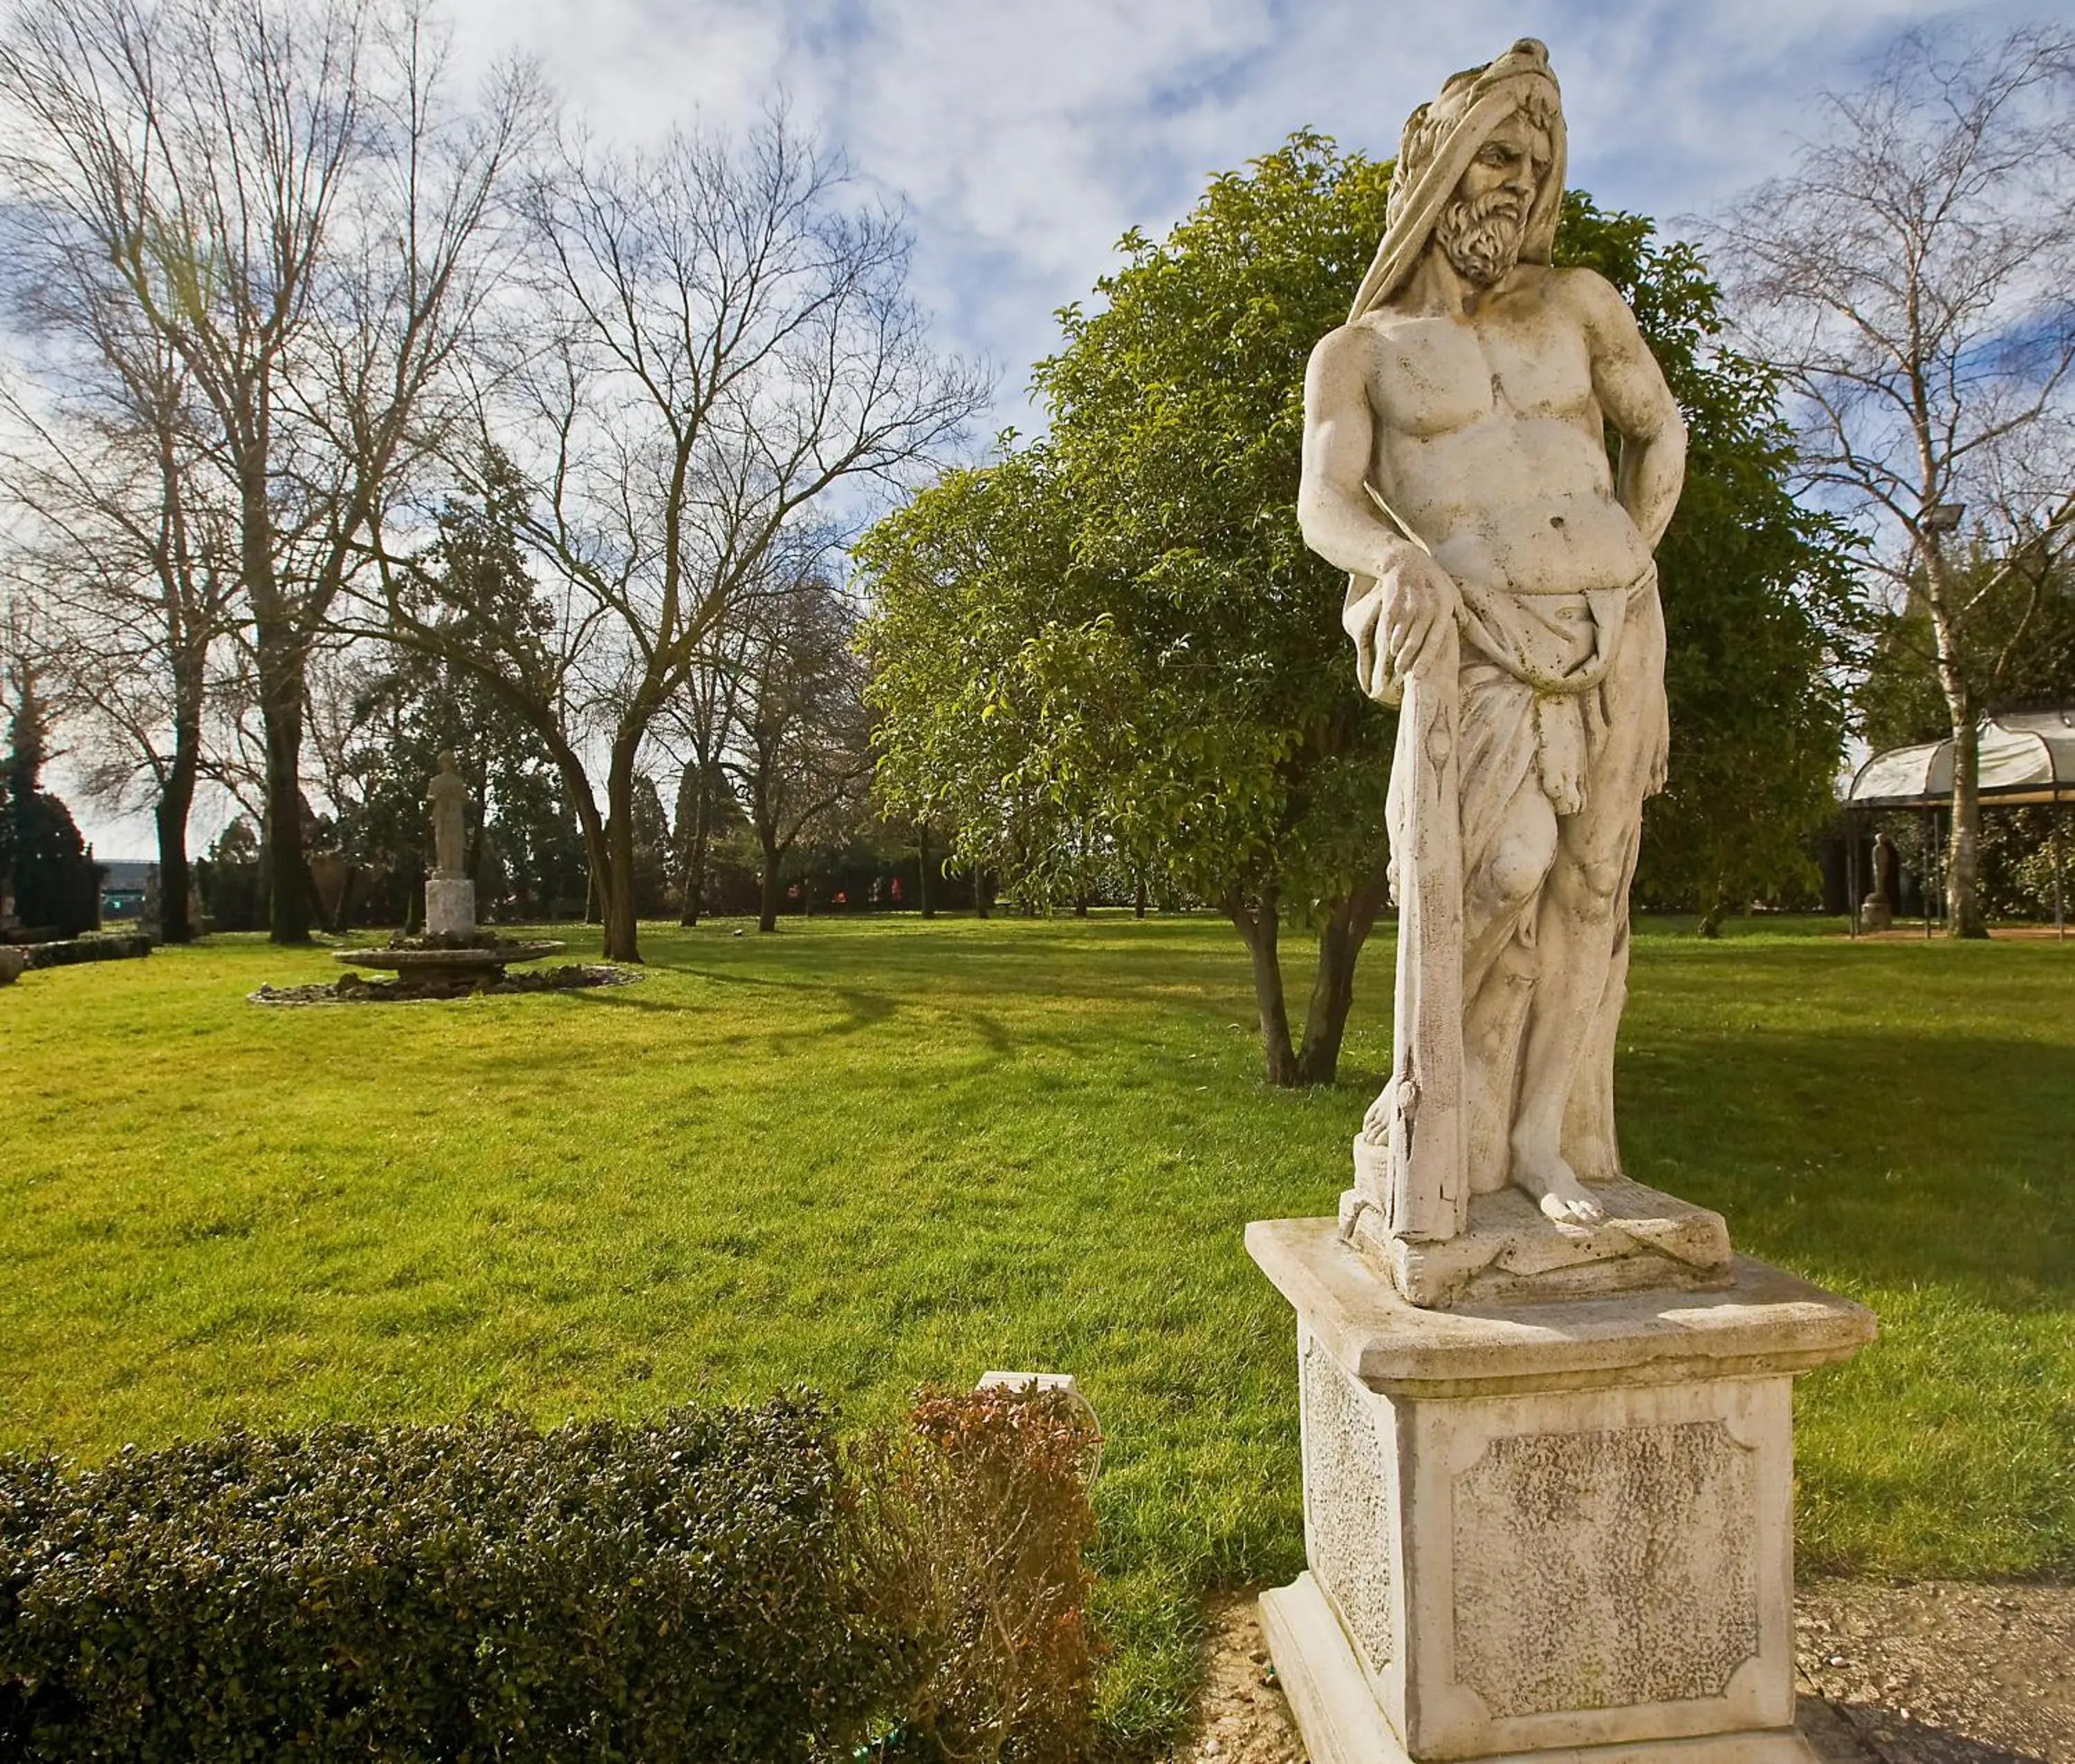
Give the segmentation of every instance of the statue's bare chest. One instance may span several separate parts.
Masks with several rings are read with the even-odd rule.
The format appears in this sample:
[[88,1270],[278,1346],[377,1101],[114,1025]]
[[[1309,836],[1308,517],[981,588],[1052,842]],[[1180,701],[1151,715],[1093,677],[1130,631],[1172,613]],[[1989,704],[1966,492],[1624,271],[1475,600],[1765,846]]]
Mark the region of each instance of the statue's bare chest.
[[1576,327],[1558,324],[1544,311],[1531,320],[1419,318],[1399,320],[1377,332],[1369,395],[1384,435],[1433,440],[1471,427],[1535,416],[1578,417],[1590,415],[1592,407],[1590,360],[1584,339]]

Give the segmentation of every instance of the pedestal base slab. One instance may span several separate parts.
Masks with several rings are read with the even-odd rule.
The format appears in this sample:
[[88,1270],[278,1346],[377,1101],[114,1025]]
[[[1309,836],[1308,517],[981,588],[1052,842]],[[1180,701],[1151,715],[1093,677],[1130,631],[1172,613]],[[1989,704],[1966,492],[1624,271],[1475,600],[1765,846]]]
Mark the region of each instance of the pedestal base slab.
[[[1263,1626],[1278,1678],[1312,1764],[1413,1764],[1373,1695],[1335,1611],[1308,1571],[1288,1587],[1265,1592],[1260,1600]],[[1722,1735],[1489,1754],[1474,1764],[1820,1764],[1820,1756],[1796,1730],[1787,1728]]]

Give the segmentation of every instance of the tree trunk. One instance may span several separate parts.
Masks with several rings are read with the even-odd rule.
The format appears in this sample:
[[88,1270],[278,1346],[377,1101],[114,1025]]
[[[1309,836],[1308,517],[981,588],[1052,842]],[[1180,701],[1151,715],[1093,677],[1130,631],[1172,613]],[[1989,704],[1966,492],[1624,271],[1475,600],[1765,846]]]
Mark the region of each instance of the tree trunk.
[[1940,541],[1937,535],[1926,535],[1923,553],[1928,606],[1935,637],[1936,674],[1949,713],[1953,740],[1953,808],[1946,877],[1949,938],[1986,938],[1988,933],[1978,901],[1979,769],[1978,710],[1974,694],[1961,663],[1960,645],[1952,617],[1953,598]]
[[759,831],[764,858],[760,886],[759,933],[774,933],[777,928],[779,905],[779,887],[780,854],[774,839]]
[[1980,813],[1978,728],[1969,702],[1964,725],[1956,720],[1953,733],[1953,803],[1945,884],[1949,920],[1946,935],[1953,938],[1986,938],[1990,932],[1981,908],[1978,888]]
[[586,881],[584,922],[596,922],[604,880],[611,872],[611,858],[604,823],[599,815],[586,774],[573,752],[558,742],[551,740],[549,743],[564,785],[565,797],[578,818],[586,851]]
[[605,827],[606,869],[599,879],[598,892],[603,921],[603,954],[607,960],[640,963],[634,887],[633,833],[634,756],[639,737],[631,742],[623,733],[614,745],[608,772]]
[[1266,1082],[1277,1087],[1292,1087],[1300,1083],[1298,1062],[1291,1039],[1278,953],[1278,920],[1276,891],[1265,888],[1257,906],[1251,910],[1236,892],[1227,898],[1226,910],[1249,949],[1260,1025]]
[[935,898],[931,888],[929,830],[926,823],[917,822],[917,834],[918,856],[918,906],[921,916],[925,920],[933,919],[936,915]]
[[702,765],[693,805],[694,832],[688,845],[682,882],[683,901],[680,923],[685,927],[697,926],[702,909],[709,829],[709,805],[705,770]]
[[1727,898],[1727,886],[1718,884],[1713,892],[1711,904],[1704,912],[1697,928],[1699,935],[1703,938],[1712,940],[1719,938],[1722,922],[1726,914]]
[[1141,876],[1136,884],[1133,902],[1133,913],[1135,920],[1142,921],[1146,917],[1148,902],[1146,885]]
[[271,667],[263,669],[262,717],[265,750],[265,835],[267,848],[268,909],[271,941],[278,945],[297,945],[310,942],[311,918],[307,885],[300,774],[303,682],[301,669],[276,656]]
[[987,872],[976,867],[973,872],[974,899],[976,917],[984,921],[992,917],[992,903]]
[[1303,1039],[1297,1062],[1297,1082],[1305,1084],[1331,1084],[1336,1080],[1338,1059],[1353,995],[1353,978],[1357,960],[1387,896],[1387,865],[1381,862],[1333,910],[1321,930],[1314,981],[1307,1007]]
[[197,933],[190,913],[191,867],[188,853],[187,832],[198,770],[200,748],[200,728],[183,720],[176,725],[174,756],[155,810],[159,859],[160,937],[166,944],[184,944],[192,942]]

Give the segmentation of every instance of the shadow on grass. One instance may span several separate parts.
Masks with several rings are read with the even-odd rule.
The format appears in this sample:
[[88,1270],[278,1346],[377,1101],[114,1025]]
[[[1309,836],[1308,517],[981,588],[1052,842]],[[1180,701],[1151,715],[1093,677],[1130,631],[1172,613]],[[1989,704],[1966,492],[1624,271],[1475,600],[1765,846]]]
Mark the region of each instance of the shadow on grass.
[[2075,1192],[2071,1192],[2071,1100],[2075,1100],[2075,1054],[2051,1043],[1956,1033],[1940,1036],[1897,1030],[1801,1033],[1755,1029],[1737,1035],[1655,1038],[1624,1056],[1619,1077],[1625,1162],[1636,1178],[1725,1212],[1740,1248],[1880,1286],[1950,1284],[1990,1308],[2022,1312],[2075,1305]]

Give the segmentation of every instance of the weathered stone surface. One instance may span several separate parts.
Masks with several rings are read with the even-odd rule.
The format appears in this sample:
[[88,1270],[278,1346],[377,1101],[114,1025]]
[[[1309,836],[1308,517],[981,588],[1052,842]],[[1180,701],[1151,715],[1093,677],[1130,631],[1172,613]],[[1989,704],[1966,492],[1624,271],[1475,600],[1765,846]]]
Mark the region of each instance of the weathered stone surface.
[[462,876],[466,870],[466,827],[468,795],[466,782],[458,775],[456,755],[444,750],[438,755],[438,770],[429,783],[427,800],[434,844],[433,876],[441,879]]
[[1468,1301],[1585,1295],[1648,1288],[1706,1288],[1726,1285],[1733,1260],[1726,1223],[1720,1215],[1626,1178],[1592,1185],[1605,1216],[1591,1224],[1558,1224],[1520,1190],[1510,1187],[1472,1196],[1465,1231],[1442,1242],[1415,1242],[1386,1232],[1380,1212],[1355,1190],[1341,1196],[1341,1232],[1375,1262],[1408,1301],[1423,1307],[1443,1307]]
[[1323,1347],[1371,1389],[1400,1395],[1496,1394],[1605,1383],[1636,1385],[1797,1373],[1847,1357],[1874,1337],[1873,1314],[1777,1268],[1737,1255],[1726,1286],[1705,1291],[1650,1290],[1539,1302],[1469,1302],[1448,1311],[1423,1309],[1406,1301],[1340,1236],[1335,1219],[1257,1220],[1246,1228],[1246,1248]]
[[1511,1436],[1493,1440],[1476,1464],[1457,1475],[1454,1493],[1454,1623],[1456,1675],[1497,1718],[1724,1697],[1737,1669],[1759,1653],[1754,1515],[1758,1506],[1752,1452],[1720,1420]]
[[[1387,1725],[1373,1725],[1375,1706],[1363,1673],[1327,1599],[1308,1572],[1289,1587],[1263,1593],[1260,1600],[1262,1626],[1282,1687],[1311,1764],[1410,1764],[1414,1756]],[[1821,1764],[1822,1757],[1791,1727],[1736,1733],[1588,1747],[1484,1754],[1475,1764]]]
[[429,936],[468,937],[477,930],[474,884],[471,880],[433,876],[426,883],[426,930]]
[[[1357,683],[1378,702],[1401,706],[1386,815],[1399,921],[1392,1075],[1356,1141],[1356,1189],[1382,1236],[1431,1247],[1464,1233],[1472,1196],[1515,1185],[1559,1224],[1592,1226],[1606,1215],[1598,1183],[1619,1177],[1612,1070],[1629,960],[1627,904],[1644,799],[1663,785],[1668,750],[1662,619],[1653,557],[1682,488],[1686,437],[1676,403],[1619,293],[1595,271],[1551,263],[1568,148],[1559,91],[1543,45],[1524,38],[1488,66],[1456,76],[1406,124],[1385,235],[1347,323],[1320,341],[1307,368],[1299,521],[1311,549],[1350,574],[1342,622],[1355,644]],[[1621,436],[1621,482],[1608,469],[1607,429]],[[1608,1255],[1650,1254],[1629,1236],[1613,1237]]]
[[[1298,1311],[1309,1576],[1263,1602],[1278,1667],[1314,1758],[1665,1758],[1806,1760],[1795,1733],[1791,1628],[1791,1376],[1848,1356],[1872,1335],[1871,1315],[1781,1271],[1737,1257],[1721,1289],[1476,1302],[1444,1311],[1414,1306],[1326,1219],[1258,1222],[1248,1230],[1249,1250]],[[1319,1609],[1329,1613],[1333,1646],[1319,1639]]]
[[333,951],[334,959],[346,963],[411,973],[452,972],[457,974],[494,973],[509,963],[530,962],[561,952],[566,946],[558,939],[516,940],[487,937],[481,946],[391,945]]
[[27,958],[25,950],[14,946],[0,944],[0,986],[14,983],[27,967]]
[[1369,1671],[1380,1674],[1396,1654],[1394,1581],[1394,1471],[1386,1439],[1379,1434],[1377,1398],[1315,1343],[1306,1342],[1300,1353],[1304,1489],[1308,1560],[1330,1593]]

